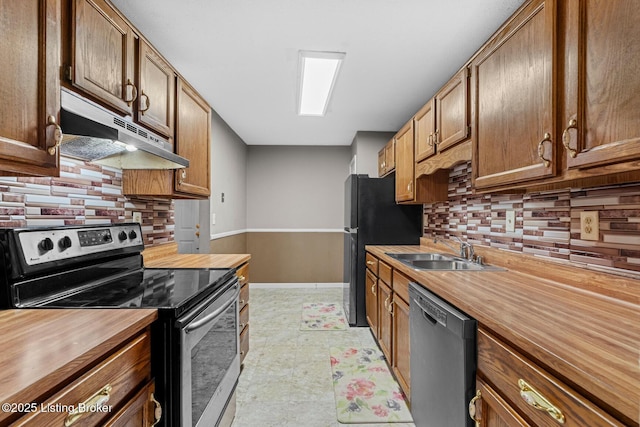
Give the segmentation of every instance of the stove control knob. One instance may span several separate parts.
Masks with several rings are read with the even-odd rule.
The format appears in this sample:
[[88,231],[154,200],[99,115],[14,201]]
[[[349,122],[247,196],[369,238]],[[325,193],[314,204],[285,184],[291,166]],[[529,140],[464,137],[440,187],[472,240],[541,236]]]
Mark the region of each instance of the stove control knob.
[[58,241],[58,245],[62,251],[63,250],[70,248],[72,246],[72,242],[69,236],[65,236]]
[[123,229],[118,235],[119,240],[122,241],[126,240],[127,238],[127,234]]
[[129,233],[129,237],[132,241],[133,240],[137,237],[137,233],[133,230],[132,229]]
[[38,244],[38,248],[42,251],[46,252],[52,250],[54,246],[53,241],[49,238],[47,237],[39,242]]

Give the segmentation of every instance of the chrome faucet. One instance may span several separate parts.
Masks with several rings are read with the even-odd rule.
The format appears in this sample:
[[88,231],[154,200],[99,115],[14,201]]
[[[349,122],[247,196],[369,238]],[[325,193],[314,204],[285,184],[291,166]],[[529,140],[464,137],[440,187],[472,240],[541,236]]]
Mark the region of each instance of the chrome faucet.
[[456,248],[452,245],[448,241],[438,237],[434,233],[434,238],[433,240],[434,244],[439,242],[443,244],[455,252],[458,252],[460,257],[464,258],[470,261],[473,261],[475,253],[473,246],[471,243],[463,241],[457,236],[452,236],[452,238],[456,239],[460,244],[459,248]]

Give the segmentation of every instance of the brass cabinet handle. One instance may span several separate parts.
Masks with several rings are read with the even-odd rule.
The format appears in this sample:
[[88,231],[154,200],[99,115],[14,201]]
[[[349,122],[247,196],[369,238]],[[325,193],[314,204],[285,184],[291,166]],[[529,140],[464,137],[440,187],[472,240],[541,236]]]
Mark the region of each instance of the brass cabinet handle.
[[131,106],[131,103],[137,99],[138,93],[137,87],[132,83],[130,79],[128,79],[126,85],[125,83],[125,87],[131,87],[132,89],[132,95],[130,99],[124,99],[128,106]]
[[239,275],[238,277],[239,281],[245,281],[246,279],[246,277],[242,275]]
[[152,427],[158,424],[162,416],[162,409],[161,405],[155,398],[153,393],[151,393],[151,397],[150,398],[152,402],[153,402],[155,406],[154,413],[154,423],[150,426]]
[[394,317],[393,302],[393,300],[391,300],[388,305],[387,309],[391,316],[392,317]]
[[244,323],[240,323],[239,326],[239,330],[241,331],[246,325]]
[[476,408],[476,402],[482,397],[481,394],[480,390],[476,390],[476,395],[470,400],[468,407],[468,412],[470,417],[475,423],[476,427],[480,426],[481,419],[475,417],[477,413]]
[[49,115],[47,118],[47,122],[46,126],[55,126],[54,135],[54,140],[55,144],[47,149],[48,154],[54,156],[56,152],[60,145],[62,141],[63,135],[62,130],[60,126],[57,122],[55,116]]
[[433,138],[433,134],[434,136],[433,132],[430,132],[429,136],[428,137],[428,145],[431,147],[433,147],[434,143]]
[[409,181],[409,183],[407,185],[407,191],[411,192],[412,191],[412,187],[413,181]]
[[[149,110],[150,106],[150,100],[147,94],[144,93],[144,91],[142,91],[140,97],[140,101],[143,101],[142,100],[143,96],[145,99],[145,104],[146,108],[140,108],[140,112],[141,112],[143,116],[145,112]],[[140,102],[140,103],[141,105],[142,103]]]
[[242,298],[239,302],[240,305],[244,305],[245,304],[245,300],[243,299]]
[[375,291],[375,284],[376,283],[372,284],[371,289],[372,294],[375,296],[377,296],[376,292]]
[[68,413],[64,423],[65,427],[68,427],[72,425],[77,421],[85,414],[95,411],[95,408],[103,406],[109,401],[112,390],[112,386],[108,384],[101,389],[86,400],[75,407],[77,408]]
[[568,124],[568,125],[564,130],[562,134],[562,143],[565,148],[569,153],[572,158],[576,158],[578,151],[570,147],[570,140],[569,129],[577,129],[577,122],[575,119],[571,119]]
[[373,265],[376,263],[373,261],[368,260],[366,261],[367,265]]
[[390,295],[385,299],[384,304],[385,309],[389,310],[388,309],[388,301],[391,295]]
[[439,129],[436,129],[434,133],[434,143],[437,147],[438,142],[439,144],[438,137],[439,133]]
[[533,388],[525,381],[522,379],[518,379],[518,385],[520,389],[520,395],[527,404],[538,410],[547,412],[554,420],[561,424],[565,424],[565,417],[559,409],[551,403],[541,394]]
[[545,158],[544,155],[544,143],[547,142],[552,142],[550,133],[546,132],[548,133],[545,133],[543,138],[538,144],[538,157],[542,160],[545,167],[549,167],[551,165],[551,161],[550,160]]
[[182,168],[184,169],[180,169],[180,177],[178,180],[178,184],[181,185],[182,185],[187,176],[186,169]]

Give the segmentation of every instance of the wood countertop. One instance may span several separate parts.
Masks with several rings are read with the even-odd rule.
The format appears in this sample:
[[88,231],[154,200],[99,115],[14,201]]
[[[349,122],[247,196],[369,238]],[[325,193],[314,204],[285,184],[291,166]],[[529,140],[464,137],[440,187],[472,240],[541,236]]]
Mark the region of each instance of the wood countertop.
[[[41,403],[48,396],[82,372],[88,369],[116,347],[134,336],[157,319],[157,311],[153,309],[15,309],[0,311],[0,395],[0,403]],[[13,414],[0,410],[0,424]]]
[[[555,375],[609,410],[619,413],[638,424],[640,420],[640,305],[637,300],[640,281],[632,278],[627,279],[604,273],[594,276],[594,272],[584,272],[578,268],[558,268],[574,272],[563,280],[556,275],[549,279],[546,270],[539,266],[526,272],[516,271],[517,265],[512,260],[504,271],[417,271],[384,253],[451,252],[446,249],[423,246],[367,246],[366,250],[394,268],[477,319],[480,325],[502,337]],[[593,277],[594,286],[568,284]],[[612,284],[610,288],[605,285],[608,276]],[[526,256],[518,258],[520,263],[526,262]],[[554,270],[552,264],[545,269]]]
[[248,254],[178,254],[152,259],[147,261],[143,252],[144,266],[150,268],[236,268],[250,260],[251,256]]

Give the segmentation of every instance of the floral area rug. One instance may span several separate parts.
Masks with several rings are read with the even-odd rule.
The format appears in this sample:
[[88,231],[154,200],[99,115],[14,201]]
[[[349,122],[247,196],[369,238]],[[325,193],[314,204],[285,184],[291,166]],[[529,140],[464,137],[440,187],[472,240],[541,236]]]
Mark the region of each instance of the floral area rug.
[[332,347],[330,353],[338,422],[343,423],[407,423],[414,422],[399,386],[389,371],[383,355],[380,350],[372,348]]
[[303,303],[301,324],[299,330],[345,330],[347,326],[347,322],[340,303]]

